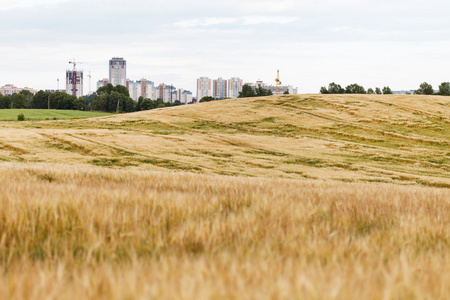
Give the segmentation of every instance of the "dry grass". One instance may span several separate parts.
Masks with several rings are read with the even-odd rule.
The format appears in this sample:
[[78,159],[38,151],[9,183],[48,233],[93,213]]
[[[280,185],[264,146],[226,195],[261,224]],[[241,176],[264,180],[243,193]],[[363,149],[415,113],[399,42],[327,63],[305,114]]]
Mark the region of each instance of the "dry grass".
[[450,276],[449,232],[450,228],[450,191],[446,189],[395,186],[383,184],[369,184],[195,175],[187,173],[177,173],[111,170],[96,167],[34,166],[7,164],[2,166],[0,178],[0,260],[3,272],[0,276],[0,299],[11,299],[235,299],[448,299]]
[[0,122],[0,161],[42,162],[75,165],[91,165],[138,170],[176,170],[207,174],[300,179],[318,179],[365,182],[378,182],[439,187],[450,187],[450,101],[446,97],[432,96],[344,95],[304,95],[218,101],[201,104],[106,117],[89,120],[75,120],[36,122]]
[[443,97],[344,95],[306,95],[232,100],[86,120],[35,122],[0,122],[0,299],[450,299],[450,172],[450,101]]

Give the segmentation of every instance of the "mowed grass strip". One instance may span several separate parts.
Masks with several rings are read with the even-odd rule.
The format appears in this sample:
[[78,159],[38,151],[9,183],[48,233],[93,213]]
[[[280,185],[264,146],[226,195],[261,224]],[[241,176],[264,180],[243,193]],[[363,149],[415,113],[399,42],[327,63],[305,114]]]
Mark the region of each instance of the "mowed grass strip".
[[46,164],[29,166],[4,162],[0,168],[0,299],[450,299],[450,263],[449,243],[450,221],[450,190],[419,187],[407,187],[383,184],[370,184],[197,175],[179,172],[153,172],[107,169],[99,167],[50,166]]
[[111,115],[111,113],[99,112],[82,111],[70,110],[56,110],[52,109],[48,110],[44,109],[0,109],[0,121],[17,121],[19,113],[25,115],[25,120],[40,120],[67,119],[80,119],[105,116]]

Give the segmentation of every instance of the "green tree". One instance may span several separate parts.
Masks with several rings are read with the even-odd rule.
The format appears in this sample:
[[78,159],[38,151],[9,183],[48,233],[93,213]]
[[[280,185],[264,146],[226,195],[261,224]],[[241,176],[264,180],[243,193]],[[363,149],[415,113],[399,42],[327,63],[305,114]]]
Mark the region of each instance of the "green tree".
[[26,104],[25,107],[27,108],[31,108],[33,99],[33,95],[30,91],[26,90],[23,90],[18,93],[24,95],[26,100]]
[[7,96],[2,96],[4,95],[0,94],[0,109],[6,109],[10,108],[10,103],[8,100],[7,102],[8,98]]
[[208,102],[216,100],[216,99],[210,96],[206,96],[202,98],[201,98],[199,102],[201,103],[204,102]]
[[116,91],[112,91],[110,95],[109,94],[108,105],[108,111],[111,112],[116,112],[118,107],[118,109],[119,111],[123,111],[123,104],[122,106],[120,105],[123,100],[123,95],[120,93]]
[[48,102],[50,94],[50,93],[41,90],[35,94],[32,101],[31,106],[31,108],[38,109],[47,109],[48,107]]
[[136,111],[147,110],[150,108],[142,109],[141,107],[144,100],[144,97],[142,96],[141,95],[138,99],[138,101],[136,105]]
[[139,98],[140,106],[140,110],[148,110],[156,108],[156,101],[152,101],[151,99],[141,97]]
[[287,95],[289,95],[290,94],[288,90],[287,90],[282,94]]
[[320,93],[323,94],[329,94],[328,89],[324,86],[320,88]]
[[122,100],[123,106],[122,111],[125,112],[132,112],[136,111],[136,103],[132,98],[123,96]]
[[368,94],[374,94],[375,93],[373,89],[372,88],[368,88],[367,93]]
[[26,108],[26,106],[27,104],[25,95],[18,93],[20,94],[13,94],[12,96],[13,108],[19,109],[20,108]]
[[266,96],[273,95],[273,94],[269,89],[265,89],[261,86],[256,89],[256,96]]
[[87,111],[89,106],[89,102],[88,99],[81,97],[79,97],[73,101],[73,107],[72,109],[76,110]]
[[351,94],[366,94],[365,88],[355,83],[353,84],[351,84],[346,87],[345,92]]
[[114,87],[113,85],[109,83],[105,86],[103,86],[99,88],[98,89],[96,93],[99,97],[100,96],[105,93],[108,94],[109,94],[113,91]]
[[0,96],[0,108],[3,109],[10,109],[11,107],[12,101],[11,96],[1,96],[1,93]]
[[118,85],[113,88],[113,91],[117,92],[127,97],[129,97],[129,93],[128,89],[124,86],[120,85]]
[[391,87],[387,86],[382,88],[384,89],[382,90],[383,94],[393,94],[393,93],[390,88]]
[[333,82],[329,84],[328,89],[328,93],[331,94],[343,94],[345,91],[340,85]]
[[108,107],[109,95],[106,93],[104,93],[100,96],[96,96],[93,101],[91,105],[92,110],[97,111],[102,111],[109,112]]
[[[120,112],[129,112],[136,111],[137,104],[134,100],[129,97],[129,93],[126,87],[119,85],[114,87],[110,84],[106,85],[108,86],[100,87],[97,91],[97,95],[92,102],[91,107],[94,110],[99,111],[112,112],[116,112],[117,108],[118,108]],[[140,106],[139,104],[139,109],[141,109]]]
[[242,90],[243,91],[239,92],[239,98],[254,97],[256,96],[255,92],[251,87],[250,85],[246,84],[244,86],[243,84]]
[[375,92],[375,93],[379,95],[383,93],[382,92],[380,88],[378,87],[376,87]]
[[450,82],[442,82],[440,86],[439,84],[439,94],[445,96],[450,96]]
[[415,90],[414,94],[428,95],[432,95],[434,92],[434,91],[431,85],[426,82],[423,82],[420,86],[418,90]]

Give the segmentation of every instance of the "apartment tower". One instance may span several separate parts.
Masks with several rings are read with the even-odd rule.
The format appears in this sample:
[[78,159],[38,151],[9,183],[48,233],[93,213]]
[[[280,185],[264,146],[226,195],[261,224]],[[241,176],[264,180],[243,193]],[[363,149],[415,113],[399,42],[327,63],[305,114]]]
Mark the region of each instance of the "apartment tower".
[[237,98],[239,97],[239,93],[242,91],[243,81],[243,80],[239,78],[234,77],[228,80],[228,97],[231,98]]
[[110,83],[114,86],[120,85],[125,86],[126,86],[126,62],[127,61],[122,58],[114,57],[109,61],[109,83]]
[[207,96],[212,97],[212,84],[211,79],[210,79],[206,77],[202,77],[198,79],[197,80],[197,101],[199,102],[202,98]]
[[217,99],[223,99],[228,97],[228,94],[227,81],[222,79],[223,78],[219,78],[215,80],[214,79],[213,84],[214,88],[213,97]]

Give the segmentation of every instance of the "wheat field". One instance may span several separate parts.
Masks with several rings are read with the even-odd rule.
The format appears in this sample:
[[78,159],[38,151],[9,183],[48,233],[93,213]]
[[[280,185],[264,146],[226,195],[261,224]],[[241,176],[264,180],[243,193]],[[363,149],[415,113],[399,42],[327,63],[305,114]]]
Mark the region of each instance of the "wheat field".
[[0,299],[450,299],[450,253],[449,248],[450,216],[449,148],[450,104],[444,97],[302,95],[219,101],[190,106],[91,119],[38,122],[0,122]]

